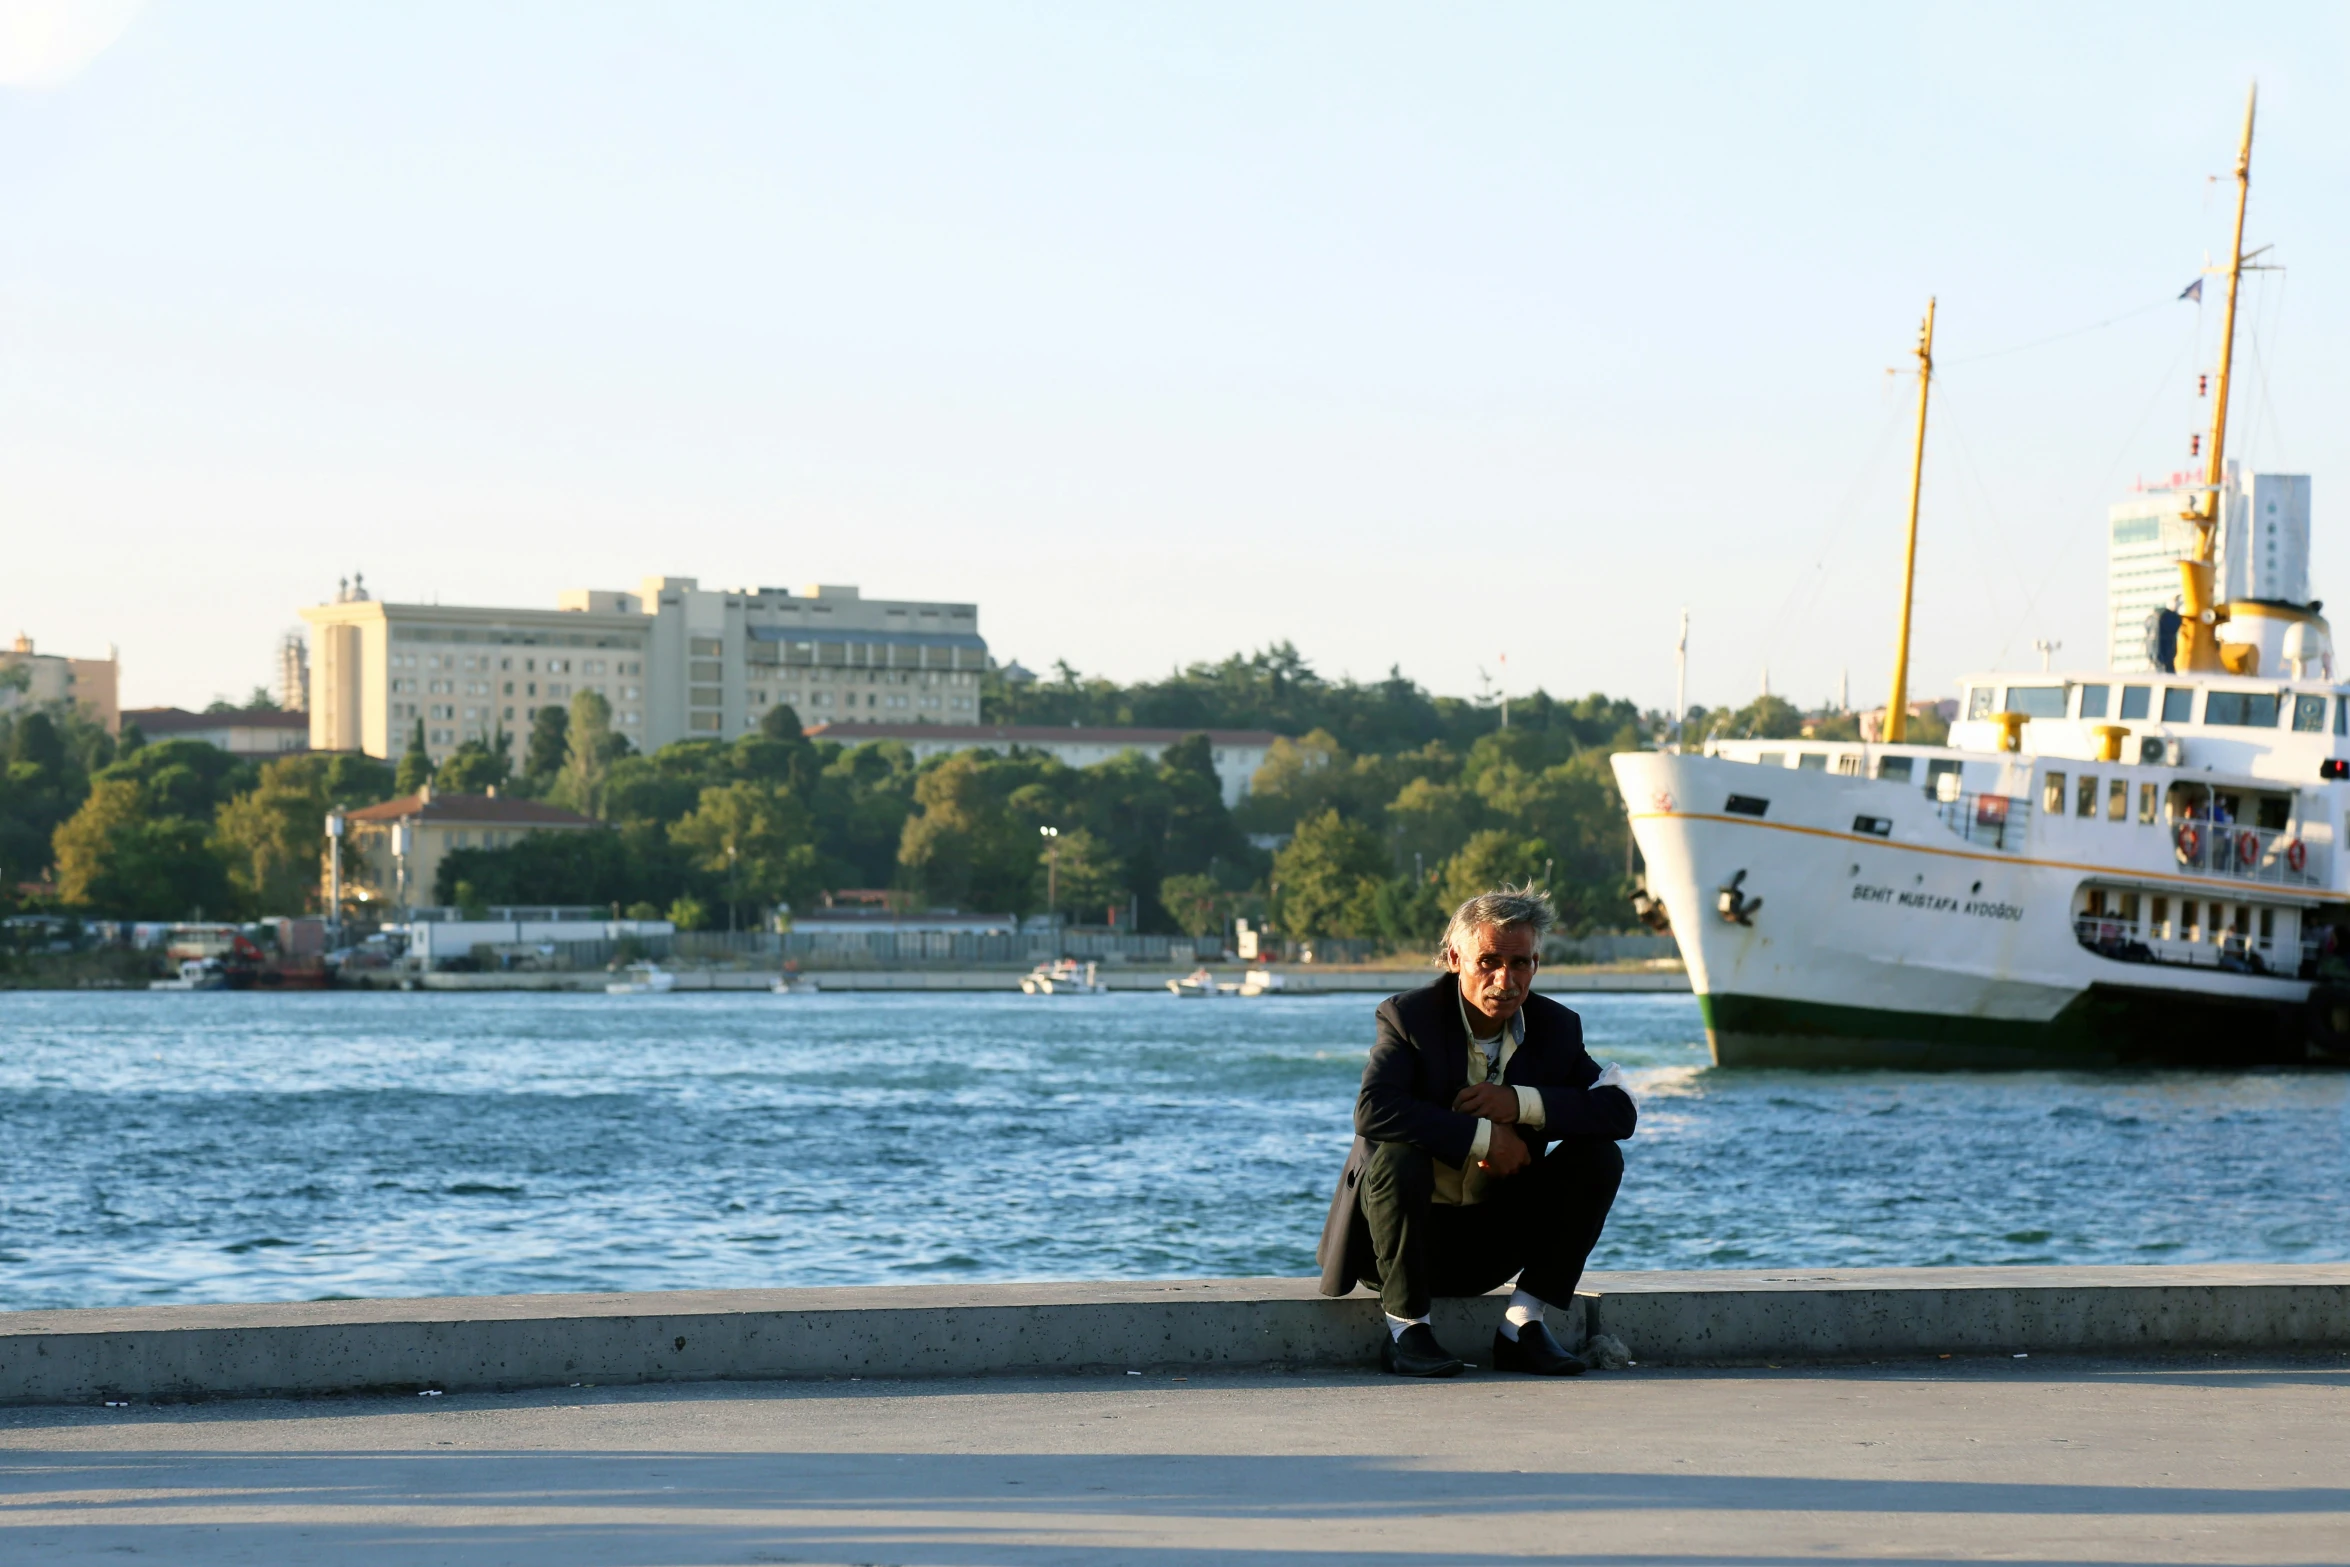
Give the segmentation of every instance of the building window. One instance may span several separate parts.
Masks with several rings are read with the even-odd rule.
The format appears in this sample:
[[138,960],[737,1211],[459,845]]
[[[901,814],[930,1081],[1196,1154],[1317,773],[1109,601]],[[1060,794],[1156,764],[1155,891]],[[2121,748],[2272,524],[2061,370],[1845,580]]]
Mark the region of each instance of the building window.
[[721,728],[721,714],[714,712],[696,712],[689,715],[689,728],[697,732],[717,733]]
[[723,653],[723,640],[715,638],[690,638],[689,643],[689,656],[696,658],[720,658]]

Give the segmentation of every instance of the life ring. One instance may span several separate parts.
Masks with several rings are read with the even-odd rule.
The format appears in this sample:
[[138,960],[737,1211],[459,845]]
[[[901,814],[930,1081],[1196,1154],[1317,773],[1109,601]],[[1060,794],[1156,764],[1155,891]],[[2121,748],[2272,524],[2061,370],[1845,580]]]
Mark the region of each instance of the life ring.
[[2285,861],[2290,871],[2297,875],[2304,870],[2307,858],[2306,845],[2297,839],[2287,844],[2284,854]]
[[2194,822],[2184,822],[2177,829],[2175,835],[2178,852],[2183,862],[2194,863],[2200,859],[2202,845],[2200,828]]
[[2237,835],[2235,846],[2239,866],[2250,867],[2256,865],[2260,854],[2258,834],[2247,828]]

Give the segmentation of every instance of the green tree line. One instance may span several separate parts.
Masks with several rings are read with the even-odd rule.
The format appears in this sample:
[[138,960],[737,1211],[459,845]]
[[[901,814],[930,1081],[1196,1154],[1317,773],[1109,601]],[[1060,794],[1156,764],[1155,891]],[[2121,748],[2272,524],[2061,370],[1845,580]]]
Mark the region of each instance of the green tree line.
[[[901,905],[1031,915],[1049,907],[1079,923],[1208,934],[1243,916],[1292,935],[1422,944],[1458,899],[1504,881],[1547,881],[1574,929],[1625,924],[1627,832],[1605,759],[1652,738],[1659,719],[1602,694],[1567,703],[1538,692],[1500,703],[1434,696],[1397,674],[1369,685],[1323,678],[1286,645],[1126,686],[1059,667],[1055,679],[1014,684],[992,676],[984,694],[991,722],[1149,726],[1195,733],[1153,755],[1131,753],[1082,769],[1018,747],[916,760],[904,744],[806,737],[788,708],[736,741],[688,740],[642,754],[611,729],[609,708],[593,694],[535,712],[514,758],[502,734],[433,763],[415,730],[396,759],[304,754],[253,764],[194,742],[116,740],[69,712],[18,713],[0,734],[9,764],[0,785],[0,887],[48,883],[50,905],[95,916],[167,918],[295,913],[316,908],[324,816],[433,786],[457,794],[499,789],[594,816],[609,831],[533,834],[506,848],[456,850],[444,858],[434,897],[444,904],[590,903],[751,924],[777,903],[804,910],[839,888],[885,889]],[[1283,731],[1245,800],[1227,809],[1204,730],[1243,728]]]

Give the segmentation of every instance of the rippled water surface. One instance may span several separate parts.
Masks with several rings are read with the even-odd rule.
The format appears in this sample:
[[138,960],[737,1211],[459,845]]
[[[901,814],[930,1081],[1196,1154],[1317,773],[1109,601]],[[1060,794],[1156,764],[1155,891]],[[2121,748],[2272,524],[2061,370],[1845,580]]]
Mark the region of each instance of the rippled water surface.
[[[1165,997],[892,996],[0,995],[0,1306],[1024,1278],[1305,1273],[1341,1159],[1375,997],[1192,1002]],[[1574,997],[1597,1053],[1629,1067],[1643,1107],[1624,1189],[1596,1268],[2339,1259],[2350,1257],[2350,1078],[2319,1072],[1941,1075],[1724,1071],[1709,1068],[1689,997]]]

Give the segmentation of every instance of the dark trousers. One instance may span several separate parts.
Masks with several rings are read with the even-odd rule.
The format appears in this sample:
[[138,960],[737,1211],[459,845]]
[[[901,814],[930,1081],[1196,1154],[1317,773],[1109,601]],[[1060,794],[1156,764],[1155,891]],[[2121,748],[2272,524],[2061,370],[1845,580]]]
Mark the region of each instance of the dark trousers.
[[1434,1162],[1429,1155],[1405,1143],[1375,1144],[1358,1186],[1358,1224],[1365,1226],[1377,1276],[1363,1279],[1378,1288],[1384,1311],[1397,1318],[1427,1316],[1431,1297],[1483,1295],[1517,1274],[1520,1287],[1552,1306],[1570,1303],[1587,1258],[1598,1240],[1623,1175],[1623,1159],[1615,1142],[1595,1137],[1568,1137],[1514,1176],[1489,1185],[1485,1202],[1464,1206],[1434,1203]]

